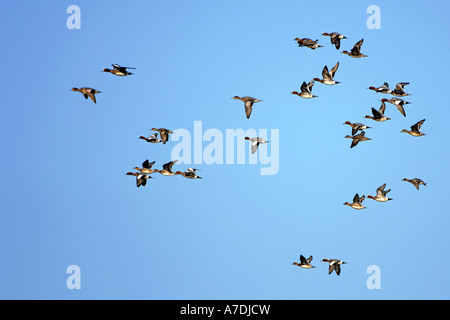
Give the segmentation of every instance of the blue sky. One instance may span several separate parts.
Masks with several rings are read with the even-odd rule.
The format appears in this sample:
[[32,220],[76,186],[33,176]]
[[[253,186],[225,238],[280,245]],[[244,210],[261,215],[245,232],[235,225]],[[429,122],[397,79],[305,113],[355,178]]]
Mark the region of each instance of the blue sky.
[[[448,2],[375,1],[318,2],[294,1],[94,1],[29,1],[2,5],[0,25],[4,48],[0,54],[4,65],[1,137],[2,144],[0,196],[1,299],[438,299],[450,299],[448,270],[449,178],[448,120],[450,111],[446,98],[449,43],[446,39]],[[203,181],[157,175],[144,187],[136,188],[134,177],[123,174],[148,159],[158,168],[169,160],[176,141],[153,145],[137,138],[149,134],[152,127],[194,131],[194,121],[202,121],[203,130],[254,129],[279,130],[279,169],[277,175],[261,175],[259,164],[194,164],[176,164],[173,169],[199,168]],[[405,118],[389,103],[385,114],[393,119],[380,124],[364,117],[373,107],[379,108],[382,95],[366,89],[386,82],[393,88],[397,82],[409,82]],[[317,82],[312,89],[318,98],[308,100],[289,94],[314,77],[320,77],[324,64],[331,68],[338,60],[341,64],[334,78],[342,83],[330,87]],[[360,212],[342,204],[356,194],[369,195],[385,182],[393,200],[382,204],[368,198],[362,203],[368,207]],[[347,120],[371,125],[365,135],[373,139],[350,149],[350,127],[342,124]],[[66,8],[74,3],[81,8],[81,30],[68,30]],[[69,290],[66,285],[68,265],[79,265],[81,272],[81,289]],[[114,63],[137,68],[131,77],[119,77],[99,71]],[[229,99],[235,95],[256,97],[264,101],[255,104],[250,120],[245,118],[243,103]],[[367,29],[369,5],[378,5],[381,11],[381,29]],[[368,266],[379,266],[381,289],[367,289]],[[339,52],[350,48],[363,37],[362,52],[370,57],[355,60]],[[89,86],[101,91],[95,104],[69,88]],[[335,31],[347,36],[338,52],[321,33]],[[339,277],[329,274],[325,257],[346,260]],[[297,47],[294,37],[318,39],[324,47],[313,50]],[[417,138],[399,132],[425,118],[422,131],[428,135]],[[313,255],[314,269],[306,270],[291,265],[301,255]],[[428,185],[417,190],[402,178],[422,178]]]

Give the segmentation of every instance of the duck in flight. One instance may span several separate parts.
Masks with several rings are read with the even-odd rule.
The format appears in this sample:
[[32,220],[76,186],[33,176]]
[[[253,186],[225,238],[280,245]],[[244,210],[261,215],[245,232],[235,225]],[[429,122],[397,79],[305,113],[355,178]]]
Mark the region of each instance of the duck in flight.
[[315,80],[313,78],[307,85],[306,82],[303,82],[300,89],[301,91],[300,93],[296,91],[292,91],[291,94],[294,94],[306,99],[309,99],[317,97],[317,96],[312,94],[312,88],[314,84]]
[[152,178],[152,177],[145,173],[141,172],[127,172],[126,175],[132,175],[136,177],[136,181],[137,187],[144,186],[146,185],[148,179]]
[[394,200],[391,198],[389,198],[385,195],[391,191],[391,189],[385,190],[384,190],[386,186],[386,183],[385,183],[378,188],[377,188],[375,196],[368,195],[367,197],[374,200],[381,202],[385,202],[390,200]]
[[339,277],[341,270],[340,265],[343,264],[347,264],[344,261],[336,259],[322,259],[323,262],[328,262],[329,264],[329,269],[328,273],[330,274],[334,271]]
[[261,144],[267,143],[270,142],[259,137],[252,138],[248,137],[245,137],[245,140],[248,140],[252,142],[252,154],[254,154],[257,150],[258,146]]
[[311,268],[316,268],[310,264],[313,258],[312,255],[307,259],[302,255],[300,255],[300,263],[296,262],[292,262],[294,263],[292,264],[300,267],[308,269]]
[[108,72],[113,74],[117,76],[126,76],[134,74],[130,72],[125,69],[136,69],[132,67],[124,67],[117,64],[112,64],[113,68],[114,69],[105,68],[101,71],[104,72]]
[[340,82],[334,80],[334,76],[339,66],[339,62],[337,62],[335,66],[330,70],[327,69],[329,68],[325,65],[323,69],[322,74],[323,79],[315,78],[313,80],[320,82],[327,85],[332,85],[340,83]]
[[341,34],[336,32],[331,32],[333,33],[324,33],[321,35],[326,36],[330,36],[331,45],[332,44],[334,44],[337,50],[338,49],[339,51],[340,47],[340,40],[345,39],[347,39],[347,37]]
[[385,116],[384,114],[386,107],[385,103],[383,100],[382,103],[378,111],[374,107],[371,108],[373,116],[367,115],[364,117],[367,118],[372,119],[376,121],[381,122],[389,120],[391,120],[391,118]]
[[245,112],[247,119],[249,119],[252,112],[252,110],[253,104],[258,102],[262,101],[262,100],[247,96],[242,97],[236,96],[235,95],[232,99],[240,100],[244,102]]
[[347,205],[355,209],[360,210],[366,208],[366,207],[362,205],[362,203],[365,198],[365,196],[359,197],[358,193],[356,193],[353,199],[353,203],[345,202],[344,205]]
[[354,136],[358,131],[362,131],[369,128],[372,128],[368,126],[361,123],[351,123],[350,121],[346,121],[344,124],[350,125],[352,129],[352,136]]
[[419,190],[419,186],[422,185],[426,186],[426,183],[422,180],[418,178],[410,179],[405,178],[403,179],[402,180],[402,181],[406,181],[409,182],[414,185],[417,190]]
[[184,176],[185,178],[192,179],[202,179],[202,177],[198,176],[196,172],[196,171],[200,169],[191,168],[189,168],[184,172],[176,171],[176,175],[177,174]]
[[318,39],[314,41],[314,40],[307,38],[296,38],[293,40],[297,42],[299,47],[303,47],[304,46],[310,48],[310,49],[315,50],[316,48],[323,47],[323,46],[318,44]]
[[178,161],[176,160],[169,162],[163,165],[163,169],[161,170],[156,169],[158,170],[154,172],[158,172],[163,175],[168,176],[172,176],[180,173],[175,172],[172,172],[172,166]]
[[341,52],[344,54],[346,54],[350,56],[351,57],[356,58],[369,57],[366,55],[361,53],[361,47],[363,43],[364,39],[362,39],[354,45],[350,52],[349,52],[345,50]]
[[399,98],[395,98],[387,99],[384,98],[380,100],[383,102],[388,102],[396,106],[400,113],[405,117],[406,117],[406,113],[404,109],[404,105],[409,104],[411,103],[407,101],[405,101]]
[[95,94],[101,93],[101,92],[95,89],[87,87],[83,87],[79,88],[74,87],[70,90],[73,91],[81,92],[85,98],[86,99],[91,98],[91,100],[95,103],[96,103],[96,99]]
[[350,148],[352,148],[356,146],[359,142],[364,141],[371,140],[371,138],[369,138],[365,137],[365,131],[361,131],[361,133],[352,136],[346,135],[345,138],[349,138],[353,140],[352,141]]
[[389,88],[389,84],[387,82],[383,82],[385,83],[382,86],[378,87],[370,86],[368,89],[372,90],[378,93],[387,94],[392,93],[392,89]]
[[155,161],[149,162],[148,158],[147,161],[146,159],[142,164],[142,168],[136,167],[133,168],[136,170],[144,173],[151,174],[158,171],[158,169],[152,169],[153,164],[154,166]]
[[161,137],[161,141],[164,145],[168,140],[169,138],[169,134],[170,134],[174,133],[172,131],[165,128],[152,128],[151,130],[159,132]]
[[418,122],[411,126],[411,130],[408,130],[404,129],[400,132],[405,132],[413,136],[417,137],[422,136],[427,134],[421,132],[420,129],[422,125],[425,121],[425,119],[422,119],[422,120]]
[[393,95],[397,97],[401,97],[411,95],[404,91],[404,86],[408,85],[410,83],[406,82],[401,82],[396,84],[396,88],[390,92]]
[[150,143],[158,143],[163,141],[157,137],[158,135],[158,133],[155,133],[153,134],[148,137],[140,136],[139,139],[142,139]]

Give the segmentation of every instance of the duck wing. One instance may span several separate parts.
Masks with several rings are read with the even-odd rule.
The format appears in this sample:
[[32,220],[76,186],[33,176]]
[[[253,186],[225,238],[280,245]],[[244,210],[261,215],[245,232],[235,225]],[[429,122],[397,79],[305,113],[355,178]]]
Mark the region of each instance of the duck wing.
[[260,143],[257,139],[256,141],[253,141],[252,144],[252,154],[254,154],[257,150],[258,147]]
[[302,264],[306,264],[307,263],[307,259],[302,255],[300,255],[300,261]]
[[404,91],[404,86],[408,85],[410,83],[406,82],[399,82],[401,83],[397,83],[396,86],[396,90],[400,91],[400,92]]
[[363,41],[365,39],[362,39],[358,42],[357,42],[351,50],[352,55],[359,55],[361,51],[360,52],[361,48],[361,45],[362,47]]
[[94,93],[96,93],[92,90],[88,92],[86,93],[88,94],[84,94],[84,95],[87,100],[87,96],[89,96],[94,103],[96,103],[96,98]]
[[382,103],[380,107],[379,112],[378,112],[380,115],[381,117],[384,113],[386,108],[386,105],[384,101],[382,101]]
[[126,69],[135,69],[137,68],[131,67],[129,67],[121,66],[117,64],[112,64],[113,67],[118,70],[124,72],[126,72]]
[[172,168],[173,164],[177,162],[177,160],[175,160],[170,162],[169,162],[163,165],[163,169],[167,170],[171,172],[172,170]]
[[372,109],[371,107],[372,113],[374,117],[374,118],[378,119],[382,117],[382,115],[379,111],[372,107]]
[[333,264],[334,269],[337,275],[339,276],[340,274],[340,265],[338,264]]
[[328,80],[332,80],[332,75],[329,71],[326,65],[325,65],[322,72],[323,80],[328,79]]
[[356,146],[359,142],[360,140],[359,138],[355,136],[354,138],[353,136],[352,142],[350,148],[352,148]]
[[340,43],[339,34],[333,34],[332,36],[331,34],[330,41],[331,39],[331,44],[334,44],[337,50],[338,49],[340,48]]
[[425,119],[424,119],[411,126],[411,130],[416,132],[420,132],[421,125],[425,122]]
[[404,117],[406,117],[406,114],[404,108],[402,104],[395,104],[397,108]]
[[245,109],[246,117],[249,118],[250,118],[250,116],[252,112],[252,107],[254,103],[254,101],[252,100],[249,100],[245,101]]
[[148,159],[142,163],[142,167],[144,168],[151,169],[155,162],[156,161],[154,161],[150,163]]
[[385,194],[384,189],[386,185],[386,183],[384,184],[378,188],[376,190],[377,195],[382,196],[386,195]]
[[308,84],[307,86],[306,82],[303,82],[300,89],[301,89],[301,92],[308,93],[310,92],[308,88]]
[[339,62],[337,62],[335,66],[330,70],[330,73],[331,77],[335,77],[334,76],[339,66]]

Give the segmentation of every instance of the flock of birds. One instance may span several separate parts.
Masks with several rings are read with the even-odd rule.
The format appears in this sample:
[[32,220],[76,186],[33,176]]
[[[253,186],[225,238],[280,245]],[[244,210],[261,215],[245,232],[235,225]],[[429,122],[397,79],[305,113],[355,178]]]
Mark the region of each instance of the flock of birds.
[[[166,176],[181,175],[186,178],[191,179],[203,179],[195,172],[200,169],[190,168],[183,172],[179,171],[172,172],[172,167],[177,161],[177,159],[164,164],[162,169],[151,169],[155,162],[156,161],[150,162],[147,158],[142,164],[142,168],[134,167],[135,172],[127,172],[126,175],[135,176],[137,187],[146,186],[148,178],[149,179],[153,177],[149,175],[157,172]],[[143,136],[138,137],[150,143],[161,143],[165,144],[169,139],[169,135],[174,132],[165,128],[153,128],[150,130],[157,131],[157,132],[147,137]],[[126,67],[116,64],[112,64],[113,69],[105,68],[101,71],[113,74],[117,76],[128,76],[133,74],[126,69],[136,69],[133,67]],[[70,90],[82,93],[85,99],[89,98],[96,104],[96,94],[101,93],[99,90],[88,87],[84,87],[78,88],[74,87]],[[240,97],[236,96],[232,99],[238,99],[244,101],[245,105],[245,112],[248,119],[252,111],[252,107],[255,102],[263,101],[249,97]],[[245,140],[251,141],[252,155],[256,152],[259,145],[270,142],[259,137],[245,137]],[[158,131],[161,137],[158,139]]]
[[[136,177],[136,181],[137,187],[145,186],[147,179],[152,178],[150,174],[157,172],[165,176],[181,175],[186,178],[191,179],[202,179],[202,177],[197,175],[196,171],[200,169],[190,168],[183,172],[179,171],[172,172],[173,165],[178,161],[174,160],[164,164],[162,170],[158,169],[152,169],[153,164],[154,166],[155,161],[151,162],[147,159],[142,164],[142,168],[134,167],[137,172],[127,172],[126,175],[132,175]],[[150,143],[161,143],[165,144],[169,139],[169,135],[174,132],[170,130],[165,128],[154,128],[150,129],[157,132],[147,137],[141,135],[138,139],[142,139]],[[161,138],[158,138],[158,131]]]
[[[400,98],[411,95],[405,92],[405,86],[410,83],[404,82],[397,83],[395,89],[390,89],[386,81],[382,86],[378,87],[370,86],[369,89],[382,94],[390,94],[395,97],[389,99],[381,98],[381,105],[379,109],[372,108],[372,115],[367,115],[364,117],[379,122],[383,122],[389,120],[384,114],[387,102],[397,107],[401,114],[406,117],[404,106],[410,103]],[[305,99],[318,98],[311,92],[315,82],[319,82],[328,85],[335,85],[341,83],[334,79],[336,73],[339,67],[338,61],[331,70],[325,65],[322,71],[322,79],[318,78],[314,78],[308,82],[304,81],[300,88],[300,92],[292,91],[291,93]],[[372,139],[365,136],[365,130],[371,127],[361,123],[353,123],[345,120],[344,124],[351,126],[351,134],[344,137],[352,140],[350,148],[356,147],[360,141],[366,141]],[[379,202],[386,202],[393,199],[386,196],[392,189],[385,190],[387,184],[385,183],[376,189],[376,196],[369,195],[366,197]],[[318,44],[318,40],[314,40],[307,38],[294,38],[299,47],[306,47],[315,50],[323,46]],[[350,51],[340,52],[354,58],[363,58],[368,56],[360,52],[364,39],[360,39],[353,47]],[[323,262],[328,262],[329,266],[328,273],[331,274],[334,270],[337,275],[340,275],[341,265],[347,263],[339,259],[322,259]],[[348,38],[337,32],[325,33],[321,35],[330,37],[331,44],[335,46],[338,51],[340,48],[341,40]],[[400,132],[405,132],[415,137],[419,137],[425,135],[420,129],[425,120],[423,119],[411,126],[411,130],[404,129]],[[365,199],[365,195],[360,197],[357,192],[353,199],[352,203],[346,202],[344,204],[358,210],[366,208],[362,203]],[[293,265],[307,269],[315,267],[311,263],[313,257],[306,258],[300,254],[300,262],[293,262]],[[420,185],[427,185],[421,179],[417,178],[409,179],[405,178],[401,181],[407,181],[414,185],[418,191]]]
[[[172,172],[173,165],[178,161],[174,160],[164,164],[162,169],[151,169],[155,162],[156,161],[150,162],[147,158],[142,164],[142,168],[136,166],[134,168],[137,172],[127,172],[126,175],[135,176],[136,178],[136,183],[137,187],[145,186],[147,184],[147,180],[151,178],[150,174],[157,172],[165,176],[181,175],[182,176],[189,179],[202,179],[202,177],[198,176],[196,171],[200,169],[190,168],[183,172],[179,171]],[[150,130],[157,131],[157,132],[148,137],[140,136],[139,139],[142,139],[150,143],[161,143],[165,144],[169,139],[169,134],[173,133],[172,131],[165,128],[153,128]],[[126,69],[136,69],[132,67],[126,67],[116,64],[112,64],[113,69],[105,68],[101,71],[113,74],[117,76],[128,76],[133,74]],[[101,93],[101,91],[87,87],[75,88],[75,87],[70,90],[82,93],[85,99],[89,98],[96,104],[96,98],[95,94]],[[158,131],[159,133],[161,138],[158,138]]]
[[[379,122],[383,122],[391,119],[384,115],[386,107],[385,101],[397,107],[401,114],[405,117],[407,116],[403,106],[410,103],[399,98],[410,95],[403,89],[409,82],[401,82],[396,85],[395,89],[391,90],[386,82],[381,86],[367,88],[377,93],[394,95],[392,99],[381,99],[382,104],[379,109],[372,108],[372,116],[368,115],[364,117]],[[195,172],[199,169],[189,168],[185,172],[177,171],[173,172],[172,167],[178,160],[174,160],[164,164],[162,169],[152,169],[155,161],[151,162],[147,159],[142,163],[142,167],[134,167],[135,172],[127,172],[126,175],[135,176],[137,188],[146,185],[147,179],[152,178],[150,175],[156,172],[166,176],[181,175],[186,178],[193,179],[203,179]],[[327,85],[335,85],[341,83],[334,78],[339,66],[339,61],[331,70],[325,65],[322,71],[322,79],[314,78],[307,84],[305,80],[300,87],[300,92],[292,91],[291,93],[305,99],[310,99],[318,97],[311,92],[316,81]],[[365,130],[371,128],[364,124],[347,121],[343,123],[351,127],[351,134],[344,137],[352,139],[350,148],[355,147],[360,142],[372,139],[365,136]],[[172,131],[165,128],[154,128],[150,129],[157,132],[147,137],[142,136],[138,138],[151,143],[161,143],[166,144]],[[246,119],[250,118],[254,104],[263,100],[247,96],[235,96],[231,99],[241,100],[244,104]],[[87,87],[71,88],[72,91],[81,92],[85,99],[89,98],[96,104],[96,94],[102,93],[95,89]],[[391,190],[385,190],[386,183],[376,189],[376,196],[366,196],[379,202],[386,202],[393,199],[386,196]],[[129,67],[124,67],[113,63],[113,69],[105,68],[101,71],[111,73],[117,76],[124,76],[133,75],[126,69],[136,69]],[[318,44],[318,40],[314,40],[307,38],[294,38],[299,47],[307,47],[313,50],[324,46]],[[361,49],[364,39],[360,39],[350,51],[341,52],[353,58],[369,57],[361,53]],[[333,272],[340,276],[340,265],[347,263],[338,259],[321,259],[329,264],[329,275]],[[339,51],[341,40],[348,38],[339,33],[323,33],[322,36],[329,36],[332,45]],[[400,132],[405,132],[413,136],[418,137],[425,135],[420,130],[425,118],[411,126],[411,130],[404,129]],[[360,196],[356,192],[352,203],[347,202],[343,204],[358,210],[366,208],[362,205],[365,195]],[[244,137],[251,142],[252,153],[256,152],[259,145],[270,142],[259,137]],[[315,267],[311,264],[312,256],[307,259],[300,254],[300,261],[292,264],[307,269]],[[409,179],[405,178],[401,181],[411,182],[418,191],[420,185],[427,185],[420,178]]]
[[[197,169],[193,168],[188,168],[185,172],[177,171],[172,171],[172,167],[178,160],[174,160],[164,164],[162,169],[152,169],[153,164],[154,166],[155,161],[150,162],[147,158],[142,164],[142,168],[134,167],[135,172],[127,172],[126,175],[131,175],[136,177],[136,183],[137,187],[144,186],[146,185],[147,179],[152,178],[150,174],[157,172],[165,176],[169,176],[180,175],[186,178],[191,179],[202,179],[202,177],[197,175]],[[157,132],[147,137],[141,135],[138,139],[142,139],[150,143],[161,143],[165,144],[169,139],[169,135],[174,132],[170,130],[165,128],[154,128],[150,129]],[[159,133],[161,138],[158,138],[158,131]]]

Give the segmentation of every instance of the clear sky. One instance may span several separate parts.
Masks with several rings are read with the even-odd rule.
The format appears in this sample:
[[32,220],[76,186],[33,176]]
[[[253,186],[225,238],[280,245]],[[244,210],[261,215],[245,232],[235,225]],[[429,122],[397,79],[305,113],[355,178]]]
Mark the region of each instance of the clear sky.
[[[184,1],[51,1],[4,2],[0,11],[1,59],[3,64],[0,187],[0,299],[450,299],[449,254],[449,108],[447,94],[449,3],[444,1]],[[198,169],[202,180],[191,180],[178,176],[167,177],[156,173],[145,187],[136,188],[135,178],[124,174],[148,158],[158,168],[171,159],[172,151],[181,141],[170,140],[165,144],[151,144],[137,138],[150,135],[152,127],[170,129],[191,134],[193,156],[195,139],[204,140],[200,152],[212,143],[200,136],[209,129],[226,137],[226,130],[266,130],[268,141],[277,133],[280,138],[260,147],[258,152],[279,155],[279,168],[275,175],[262,175],[260,169],[269,166],[259,160],[251,164],[246,143],[245,163],[177,163],[173,170]],[[392,119],[382,124],[363,118],[387,96],[366,89],[386,83],[409,82],[405,118],[389,103],[385,114]],[[335,78],[340,84],[329,86],[316,82],[312,91],[318,98],[307,100],[289,93],[315,77],[320,77],[324,64],[330,68],[340,62]],[[361,211],[342,205],[356,194],[371,195],[385,182],[393,200],[383,204],[367,198]],[[351,149],[346,121],[367,123],[366,136],[372,138]],[[115,63],[136,68],[133,76],[119,77],[99,71]],[[260,98],[249,120],[245,117],[243,102],[229,99],[236,95]],[[69,289],[66,284],[69,265],[79,265],[81,289]],[[81,11],[80,29],[67,28],[68,6],[77,5]],[[375,5],[380,9],[380,29],[368,29],[368,6]],[[364,38],[362,50],[368,58],[355,59],[340,53]],[[325,257],[345,260],[340,277],[329,274]],[[85,86],[100,90],[95,104],[70,88]],[[337,31],[347,36],[338,51],[322,33]],[[295,37],[317,39],[323,47],[313,50],[296,46]],[[399,132],[426,118],[421,130],[427,135],[418,138]],[[314,269],[304,269],[291,265],[300,255],[313,256]],[[380,288],[368,289],[369,266],[378,266]],[[417,189],[401,179],[418,177],[428,184]],[[199,136],[194,129],[195,120],[203,125]],[[223,140],[223,160],[228,154]]]

